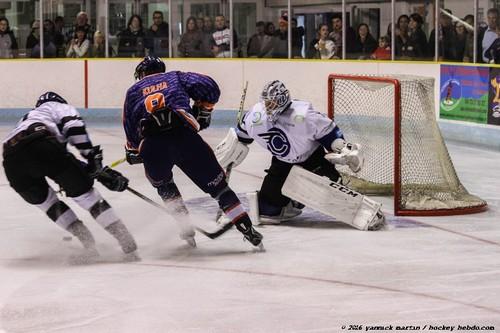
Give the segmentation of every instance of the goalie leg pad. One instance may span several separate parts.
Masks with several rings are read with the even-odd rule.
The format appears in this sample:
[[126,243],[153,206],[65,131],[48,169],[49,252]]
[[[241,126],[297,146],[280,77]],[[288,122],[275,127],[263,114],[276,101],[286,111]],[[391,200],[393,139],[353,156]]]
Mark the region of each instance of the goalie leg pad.
[[291,171],[283,187],[282,192],[289,197],[302,203],[324,214],[335,218],[360,230],[377,230],[384,222],[383,215],[381,212],[381,204],[347,187],[332,181],[327,178],[316,175],[298,166],[294,166]]
[[230,128],[229,132],[220,144],[216,147],[215,151],[215,155],[219,163],[223,168],[227,168],[228,164],[233,164],[233,168],[241,164],[246,157],[249,151],[249,149],[247,145],[240,142],[238,138],[234,128]]

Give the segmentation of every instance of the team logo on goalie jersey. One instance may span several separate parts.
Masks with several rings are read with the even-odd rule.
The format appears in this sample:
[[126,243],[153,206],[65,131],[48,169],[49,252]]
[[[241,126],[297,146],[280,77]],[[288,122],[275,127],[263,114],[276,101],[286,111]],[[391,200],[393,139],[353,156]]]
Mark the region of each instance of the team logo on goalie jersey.
[[291,146],[289,141],[285,133],[279,128],[273,127],[267,132],[258,135],[261,137],[267,142],[267,147],[270,152],[274,155],[279,157],[283,157],[287,156],[290,151]]

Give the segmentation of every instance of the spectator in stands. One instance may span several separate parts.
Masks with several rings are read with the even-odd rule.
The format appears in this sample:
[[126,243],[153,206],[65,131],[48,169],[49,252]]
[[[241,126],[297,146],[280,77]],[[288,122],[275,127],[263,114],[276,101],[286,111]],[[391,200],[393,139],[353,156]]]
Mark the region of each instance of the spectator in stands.
[[[90,56],[93,57],[98,58],[102,58],[106,57],[105,46],[105,37],[103,33],[101,31],[97,30],[94,34],[94,40],[91,47]],[[114,54],[113,49],[109,45],[108,52],[108,56],[113,58]]]
[[153,20],[153,23],[146,33],[146,47],[150,55],[161,57],[168,57],[169,53],[169,27],[168,23],[164,22],[163,12],[159,11],[154,11],[152,16]]
[[13,32],[10,29],[8,18],[2,17],[0,19],[0,58],[16,58],[18,55],[18,44]]
[[357,36],[356,41],[353,48],[353,56],[358,59],[369,59],[371,55],[377,47],[377,42],[371,34],[368,25],[362,22],[358,27],[357,32]]
[[51,19],[46,19],[43,21],[44,27],[44,37],[45,35],[55,44],[54,40],[55,32],[55,26]]
[[[332,30],[329,35],[329,38],[332,39],[337,49],[336,53],[340,59],[342,56],[342,37],[343,23],[341,14],[334,14],[331,20],[332,24]],[[346,26],[346,52],[348,53],[352,52],[356,39],[356,33],[351,26]]]
[[463,62],[472,62],[474,59],[474,28],[475,30],[474,21],[474,15],[466,15],[463,20],[463,21],[469,25],[470,26],[468,26],[464,24],[465,30],[467,34],[467,36],[465,42],[465,48],[464,53]]
[[273,22],[267,22],[265,26],[265,32],[267,35],[274,36],[276,32],[276,28]]
[[203,34],[198,28],[196,24],[196,18],[192,16],[186,20],[186,27],[185,32],[182,36],[178,48],[179,56],[182,57],[196,57],[196,58],[204,56],[202,48],[203,44]]
[[238,55],[238,39],[235,31],[231,32],[229,28],[226,25],[225,17],[222,15],[217,15],[215,18],[215,31],[212,36],[211,50],[215,57],[220,58],[227,58],[231,57],[230,48],[231,34],[233,39],[233,53]]
[[74,26],[69,30],[67,34],[66,39],[68,43],[72,40],[76,39],[76,32],[77,28],[83,28],[85,31],[87,40],[92,41],[93,37],[94,31],[92,27],[88,22],[88,16],[86,12],[82,11],[77,14],[76,18],[76,22]]
[[213,34],[215,31],[212,18],[208,16],[205,16],[203,20],[204,22],[202,32],[203,37],[203,41],[201,49],[202,51],[202,57],[214,57],[214,54],[213,54],[211,49],[213,40]]
[[397,58],[409,59],[408,51],[409,43],[409,16],[405,14],[398,16],[397,23],[395,27],[395,54]]
[[498,37],[497,31],[498,27],[498,20],[499,12],[497,8],[490,8],[487,12],[487,20],[488,26],[484,33],[482,40],[482,60],[487,63],[494,57],[490,54],[487,54],[486,52]]
[[[267,47],[272,49],[271,58],[288,58],[288,15],[282,15],[279,20],[279,26],[277,31],[275,31],[271,45]],[[262,52],[267,54],[267,48]]]
[[[40,20],[33,20],[31,23],[31,32],[27,39],[26,44],[27,56],[33,58],[40,58],[41,54],[40,41]],[[56,49],[55,45],[51,42],[50,38],[46,37],[44,33],[44,58],[52,58],[56,56]]]
[[196,24],[197,28],[199,31],[203,31],[204,25],[204,17],[202,16],[198,16],[196,19]]
[[215,31],[213,23],[212,18],[208,16],[205,16],[204,19],[203,31],[204,33],[208,33],[212,34]]
[[292,58],[302,58],[303,38],[305,34],[305,32],[304,27],[300,26],[298,26],[297,20],[296,18],[292,18],[291,26],[292,28]]
[[316,42],[313,47],[315,51],[312,58],[319,59],[332,59],[335,55],[336,49],[335,44],[329,37],[329,32],[327,24],[320,24],[318,28],[318,38]]
[[56,47],[56,56],[59,57],[64,57],[66,52],[66,49],[65,36],[63,32],[64,26],[64,18],[61,16],[57,16],[54,20],[54,33],[53,40]]
[[466,47],[467,41],[467,31],[463,23],[459,22],[456,22],[455,26],[456,40],[454,46],[455,50],[456,58],[457,61],[464,61]]
[[247,57],[259,57],[263,48],[263,46],[271,42],[272,37],[268,36],[265,32],[265,24],[262,20],[256,23],[256,33],[250,37],[247,47]]
[[472,27],[474,27],[474,16],[470,14],[469,14],[465,16],[463,20],[467,23]]
[[[488,61],[491,64],[499,64],[500,62],[500,38],[497,38],[485,53],[487,55]],[[500,34],[500,31],[497,32]]]
[[77,27],[76,32],[76,38],[70,41],[66,55],[69,58],[84,58],[89,56],[89,52],[90,42],[86,37],[86,32],[84,27]]
[[410,49],[408,50],[408,54],[411,58],[416,59],[414,58],[420,59],[425,58],[427,54],[427,38],[425,33],[422,29],[423,21],[422,17],[418,13],[414,13],[410,15],[409,26],[409,40],[408,45]]
[[[456,35],[454,27],[452,23],[451,15],[452,13],[450,9],[445,9],[441,11],[439,22],[438,47],[438,61],[454,61],[458,60],[455,50],[454,45],[456,41]],[[428,55],[434,58],[435,54],[435,43],[436,33],[434,28],[430,35],[428,47]]]
[[271,58],[273,53],[273,49],[276,31],[275,26],[272,22],[267,22],[266,24],[265,22],[264,32],[267,37],[268,42],[263,45],[262,46],[261,52],[258,57],[261,58]]
[[371,58],[371,59],[380,60],[391,60],[391,47],[388,38],[385,36],[380,36],[378,42],[378,46],[376,50],[372,53]]
[[138,15],[132,15],[128,22],[127,28],[119,33],[118,36],[119,41],[118,46],[118,57],[143,57],[145,54],[145,44],[144,46],[145,33],[143,29],[142,18]]

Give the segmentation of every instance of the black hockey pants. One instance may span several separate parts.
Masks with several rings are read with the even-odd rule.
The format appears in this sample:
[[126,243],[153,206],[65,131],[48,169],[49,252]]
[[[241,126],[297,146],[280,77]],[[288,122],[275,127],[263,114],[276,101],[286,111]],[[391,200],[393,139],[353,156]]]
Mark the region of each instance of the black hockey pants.
[[324,157],[325,153],[324,148],[320,146],[306,161],[295,164],[287,163],[279,160],[273,156],[271,166],[266,170],[267,174],[264,179],[259,194],[259,207],[270,205],[279,208],[286,206],[291,199],[282,194],[281,190],[291,169],[295,165],[299,165],[307,170],[319,175],[328,177],[333,181],[337,181],[340,177],[340,176],[334,165],[328,162]]
[[93,180],[85,170],[83,164],[76,159],[75,156],[68,152],[64,145],[58,142],[56,138],[47,133],[32,133],[11,144],[8,143],[4,145],[3,157],[4,157],[3,164],[7,178],[12,188],[22,196],[28,203],[35,204],[40,204],[44,202],[47,197],[48,191],[48,184],[45,177],[49,177],[62,187],[68,197],[77,197],[89,191],[93,185]]

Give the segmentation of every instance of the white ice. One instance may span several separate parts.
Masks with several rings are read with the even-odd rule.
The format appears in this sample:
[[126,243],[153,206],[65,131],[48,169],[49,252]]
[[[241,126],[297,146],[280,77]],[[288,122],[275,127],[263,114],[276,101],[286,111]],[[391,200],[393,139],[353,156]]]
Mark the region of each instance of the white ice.
[[[67,235],[36,208],[28,205],[8,186],[4,173],[0,171],[0,332],[341,332],[350,325],[374,326],[381,325],[420,326],[422,331],[428,331],[429,325],[455,325],[460,325],[493,326],[500,332],[500,181],[497,175],[500,152],[447,143],[460,178],[469,191],[487,200],[489,204],[488,212],[464,216],[421,218],[396,218],[392,216],[392,198],[381,198],[389,220],[389,229],[381,232],[362,232],[322,218],[308,210],[302,218],[282,225],[261,227],[267,252],[257,254],[235,229],[215,241],[198,235],[198,249],[189,249],[177,236],[176,228],[170,217],[129,193],[110,192],[98,185],[101,192],[116,210],[138,240],[142,262],[121,263],[120,250],[114,240],[97,225],[88,214],[66,199],[95,235],[102,258],[98,263],[78,266],[69,264],[68,258],[81,248],[76,240],[68,242],[61,239]],[[240,195],[258,188],[270,159],[265,151],[254,145],[247,160],[233,172],[230,184]],[[175,178],[198,223],[207,228],[212,228],[217,205],[177,169]],[[104,127],[91,130],[93,142],[102,144],[107,164],[123,156],[123,134],[119,127]],[[156,200],[158,196],[146,180],[141,167],[122,164],[117,168],[131,178],[130,186]],[[203,135],[212,146],[226,134],[224,129],[211,129]],[[4,137],[8,128],[2,127],[0,137]]]

